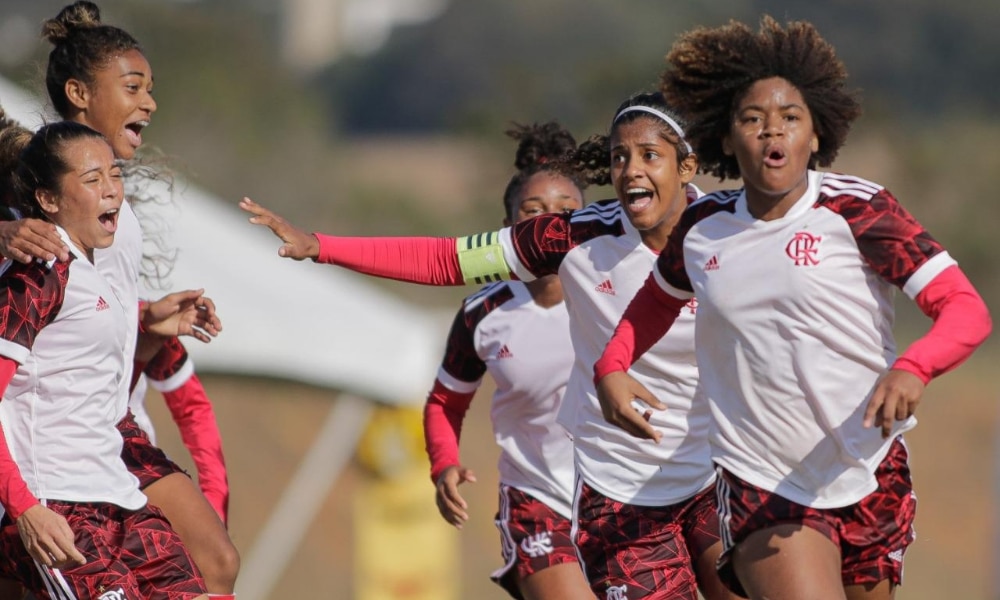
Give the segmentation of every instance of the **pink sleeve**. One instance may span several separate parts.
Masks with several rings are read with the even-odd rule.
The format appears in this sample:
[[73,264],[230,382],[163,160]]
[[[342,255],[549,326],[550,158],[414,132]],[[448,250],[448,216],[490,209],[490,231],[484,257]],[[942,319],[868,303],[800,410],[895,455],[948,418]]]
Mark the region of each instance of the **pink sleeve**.
[[913,342],[891,367],[916,374],[926,385],[932,379],[956,367],[967,359],[972,353],[990,334],[992,327],[991,319],[985,303],[965,275],[958,266],[951,266],[943,271],[927,284],[915,299],[922,311],[934,321],[927,334]]
[[431,463],[431,479],[436,483],[439,476],[449,466],[459,465],[459,446],[462,424],[475,392],[461,393],[450,390],[437,379],[429,395],[424,411],[424,427],[426,450]]
[[[16,521],[26,510],[40,503],[30,491],[22,477],[18,466],[11,455],[2,426],[0,426],[0,502],[4,507],[12,520]],[[18,366],[16,362],[6,357],[0,357],[0,396],[5,391],[15,373]]]
[[229,492],[226,467],[223,453],[221,437],[212,405],[197,375],[192,375],[176,390],[163,392],[163,397],[179,430],[184,444],[188,450],[197,469],[198,483],[204,495],[223,521],[227,523]]
[[400,237],[337,237],[314,233],[321,246],[317,262],[337,265],[360,273],[407,282],[438,286],[456,286],[465,284],[459,264],[456,238]]
[[643,286],[629,304],[599,360],[594,365],[594,379],[595,383],[611,372],[626,371],[650,348],[665,335],[688,300],[674,297],[662,289],[656,281],[654,275],[650,274]]

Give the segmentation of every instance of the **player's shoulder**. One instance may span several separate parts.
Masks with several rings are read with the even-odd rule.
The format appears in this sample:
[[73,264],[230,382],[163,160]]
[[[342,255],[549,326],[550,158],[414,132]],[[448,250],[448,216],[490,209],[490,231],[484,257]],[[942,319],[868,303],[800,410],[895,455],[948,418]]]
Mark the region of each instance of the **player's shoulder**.
[[689,193],[689,203],[682,216],[682,221],[690,226],[717,213],[723,212],[734,213],[737,201],[741,194],[741,189],[727,189],[710,192],[695,198],[691,198]]
[[573,211],[569,216],[570,221],[574,223],[599,222],[611,226],[619,224],[625,216],[621,209],[621,205],[617,199],[606,199],[591,203],[580,209]]
[[839,173],[829,172],[821,172],[819,176],[819,189],[821,201],[830,199],[870,201],[876,196],[884,192],[884,186],[861,177]]
[[517,282],[500,281],[486,285],[474,293],[464,299],[462,309],[467,318],[472,317],[477,321],[505,303],[516,297],[514,285],[524,285]]
[[0,288],[6,291],[23,292],[29,291],[33,293],[42,290],[48,290],[52,291],[64,289],[68,280],[69,267],[74,257],[71,254],[70,261],[56,261],[46,262],[35,260],[28,263],[23,263],[4,258],[0,264]]

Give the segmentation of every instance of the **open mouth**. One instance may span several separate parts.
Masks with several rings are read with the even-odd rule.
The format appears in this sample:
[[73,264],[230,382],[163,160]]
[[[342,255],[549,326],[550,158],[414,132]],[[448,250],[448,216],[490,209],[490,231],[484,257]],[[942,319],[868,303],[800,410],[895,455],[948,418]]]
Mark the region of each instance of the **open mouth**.
[[108,232],[112,234],[116,232],[119,213],[118,207],[107,211],[98,216],[98,220],[103,228]]
[[653,192],[647,189],[638,187],[630,187],[625,192],[627,208],[631,211],[636,212],[643,210],[651,204],[653,199]]
[[765,165],[769,167],[780,167],[785,165],[787,161],[787,157],[783,148],[777,146],[773,146],[766,149],[764,160]]
[[131,145],[137,148],[142,144],[142,139],[141,132],[145,127],[149,125],[149,121],[144,120],[126,124],[125,127],[126,135]]

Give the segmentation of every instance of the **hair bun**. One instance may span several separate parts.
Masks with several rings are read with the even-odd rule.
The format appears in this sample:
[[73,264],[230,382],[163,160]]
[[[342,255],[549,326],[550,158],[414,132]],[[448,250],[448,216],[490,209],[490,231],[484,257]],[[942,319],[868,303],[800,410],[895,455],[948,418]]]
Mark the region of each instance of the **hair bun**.
[[551,121],[546,123],[525,125],[515,123],[513,128],[505,133],[519,142],[518,148],[515,156],[515,167],[518,171],[561,160],[576,149],[576,140],[571,134],[555,121]]
[[42,37],[54,45],[58,45],[71,36],[75,30],[97,27],[101,25],[100,11],[97,5],[87,0],[80,0],[63,8],[55,18],[44,21],[42,28]]

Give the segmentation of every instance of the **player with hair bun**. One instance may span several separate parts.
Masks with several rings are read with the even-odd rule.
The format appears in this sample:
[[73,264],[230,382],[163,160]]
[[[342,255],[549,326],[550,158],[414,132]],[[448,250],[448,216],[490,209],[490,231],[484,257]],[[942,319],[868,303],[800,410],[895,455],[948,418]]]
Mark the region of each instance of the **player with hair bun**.
[[[981,298],[951,256],[881,185],[859,177],[814,170],[831,165],[861,107],[846,87],[846,68],[810,22],[781,23],[765,16],[757,32],[739,22],[682,33],[672,47],[662,79],[662,91],[690,122],[689,137],[705,171],[721,178],[742,178],[743,188],[709,194],[690,206],[677,224],[649,279],[632,301],[594,370],[604,411],[640,435],[653,436],[630,407],[634,397],[649,395],[626,371],[665,335],[669,339],[689,298],[698,297],[697,354],[703,392],[715,420],[710,437],[725,552],[719,565],[722,578],[731,588],[753,599],[788,600],[806,598],[872,600],[891,599],[902,579],[904,553],[912,540],[916,504],[902,434],[917,425],[913,414],[929,381],[962,363],[991,332],[991,319]],[[898,287],[934,321],[929,332],[898,355],[893,334],[893,294]]]
[[[474,473],[460,462],[459,441],[463,419],[485,373],[489,372],[496,386],[490,409],[495,439],[499,447],[499,510],[496,517],[504,563],[491,577],[513,597],[538,600],[584,597],[590,592],[572,541],[573,441],[555,421],[573,362],[568,316],[558,276],[548,275],[530,282],[506,281],[492,282],[464,300],[448,335],[444,358],[425,408],[424,431],[439,510],[446,521],[460,529],[467,518],[467,504],[457,488],[463,483],[476,481]],[[565,214],[582,207],[585,184],[564,166],[563,159],[577,149],[573,136],[556,122],[516,127],[507,133],[518,142],[514,173],[503,195],[505,227],[544,213]]]
[[[219,432],[212,409],[196,377],[188,377],[182,384],[183,409],[170,408],[173,414],[197,415],[180,422],[185,443],[197,442],[199,448],[191,453],[200,471],[204,469],[206,490],[214,498],[211,504],[187,474],[149,441],[146,433],[136,424],[128,405],[133,356],[143,365],[153,359],[154,367],[167,358],[153,358],[170,338],[151,331],[139,333],[140,326],[193,303],[205,317],[204,326],[188,328],[181,332],[207,343],[221,328],[212,303],[199,289],[171,294],[157,302],[139,303],[139,283],[143,252],[142,228],[128,201],[122,205],[115,242],[108,248],[96,250],[95,266],[113,286],[122,302],[136,306],[127,351],[130,360],[116,412],[125,442],[122,457],[152,503],[164,511],[197,563],[211,592],[225,598],[233,593],[240,557],[227,532],[224,521],[228,493]],[[133,160],[143,141],[142,132],[158,107],[152,96],[153,72],[137,40],[125,30],[102,22],[97,4],[81,0],[67,6],[43,24],[42,36],[52,44],[46,71],[46,85],[52,105],[63,119],[84,124],[105,135],[118,160]],[[25,264],[33,259],[67,259],[67,248],[50,222],[28,218],[0,223],[0,253]]]
[[305,233],[247,198],[240,206],[253,215],[250,222],[270,227],[283,242],[278,255],[296,259],[310,258],[372,275],[432,285],[450,285],[516,279],[526,282],[557,273],[565,296],[575,359],[557,420],[573,435],[574,462],[577,474],[573,503],[574,538],[592,593],[601,599],[696,600],[699,588],[707,600],[733,598],[721,584],[713,567],[721,549],[715,503],[714,479],[707,440],[710,417],[707,406],[694,400],[699,376],[694,357],[694,301],[685,308],[682,324],[633,368],[635,376],[659,392],[664,400],[640,408],[658,434],[658,443],[640,440],[602,419],[591,370],[631,298],[649,272],[686,205],[702,194],[691,182],[699,164],[686,139],[681,121],[658,93],[629,97],[615,112],[608,134],[583,143],[573,157],[574,168],[592,183],[613,185],[617,198],[596,202],[569,214],[543,214],[492,232],[457,238],[347,238]]

